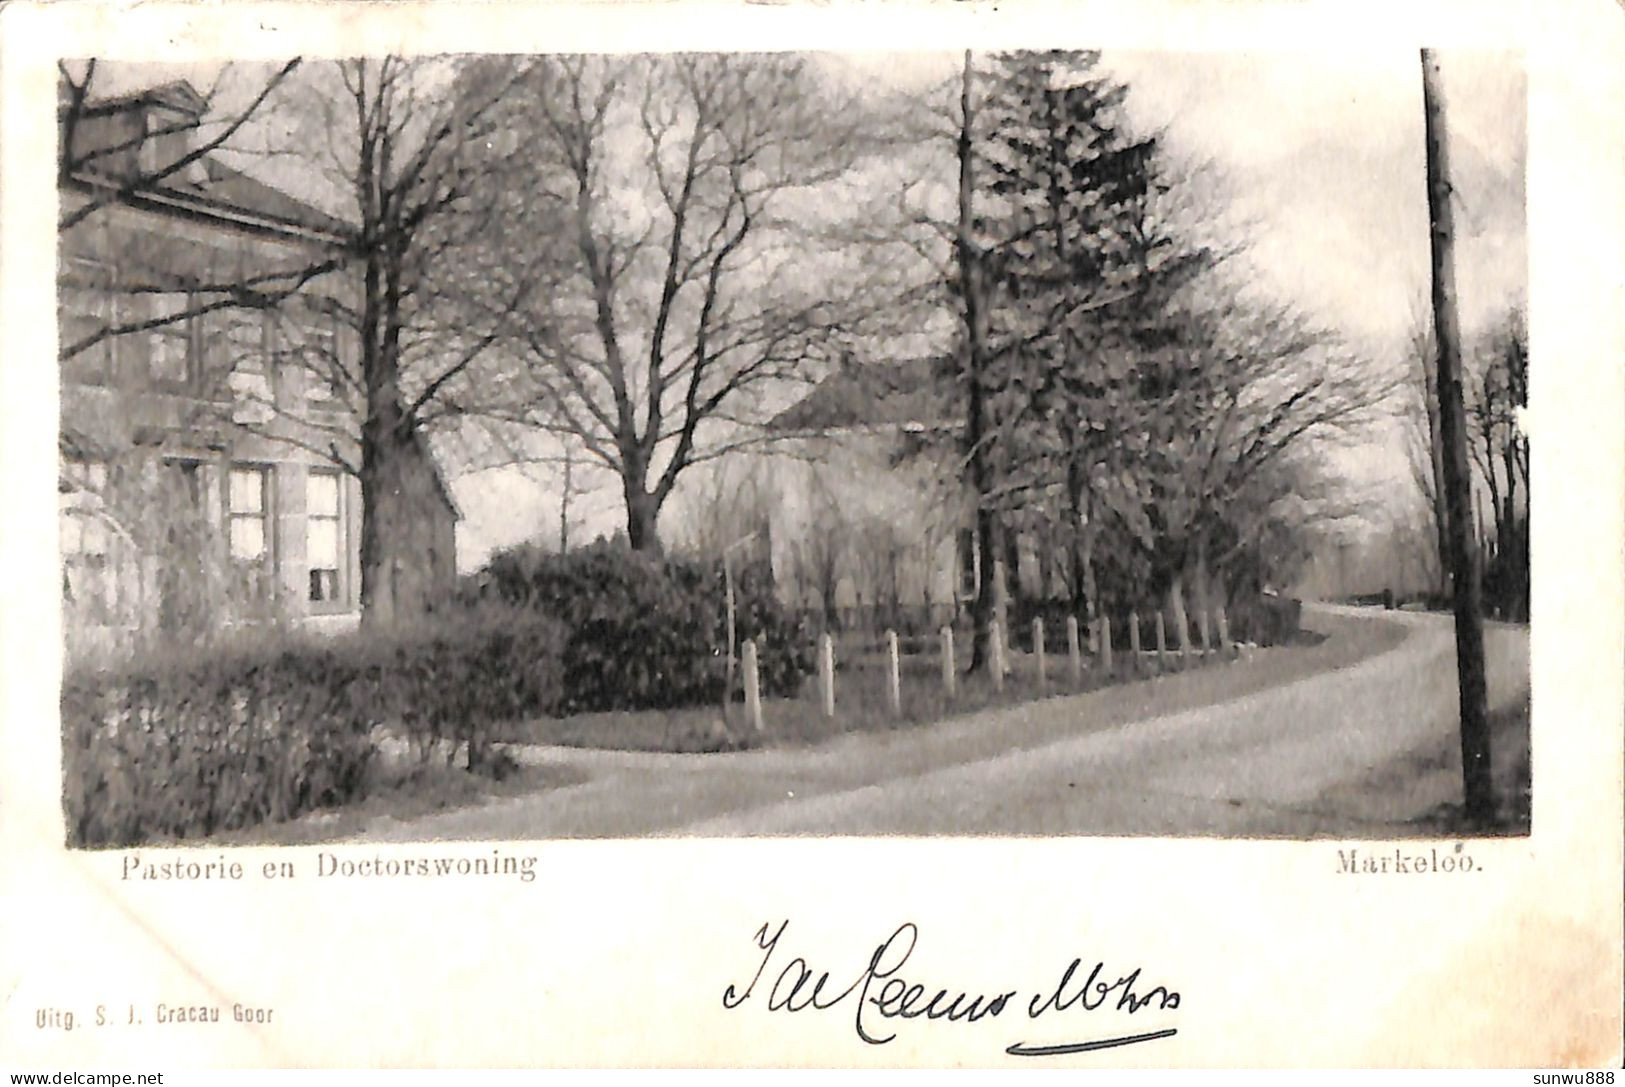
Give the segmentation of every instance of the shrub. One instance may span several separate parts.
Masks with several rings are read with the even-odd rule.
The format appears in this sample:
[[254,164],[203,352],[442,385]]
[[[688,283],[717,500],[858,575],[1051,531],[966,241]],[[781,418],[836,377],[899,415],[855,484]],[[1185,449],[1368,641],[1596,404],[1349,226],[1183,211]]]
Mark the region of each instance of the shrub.
[[61,704],[64,744],[64,795],[71,844],[121,846],[165,838],[183,838],[294,817],[311,809],[347,801],[359,794],[375,752],[368,700],[354,670],[322,647],[287,644],[219,646],[203,657],[156,653],[112,670],[64,677]]
[[466,750],[470,769],[487,765],[490,727],[509,718],[554,712],[558,704],[560,627],[533,613],[490,607],[438,613],[413,626],[328,639],[261,634],[211,646],[206,652],[154,651],[110,668],[67,675],[62,690],[64,799],[70,844],[116,846],[191,837],[297,817],[311,810],[351,802],[364,794],[377,753],[375,729],[397,726],[422,755]]
[[1301,627],[1301,602],[1293,598],[1267,593],[1240,594],[1232,602],[1229,609],[1229,624],[1232,637],[1239,641],[1247,641],[1263,646],[1287,644],[1298,638]]
[[[562,654],[562,713],[675,708],[720,700],[726,678],[724,593],[720,566],[642,554],[613,543],[603,542],[561,555],[525,545],[499,553],[465,588],[465,598],[498,601],[559,619],[567,628]],[[793,694],[810,667],[810,651],[799,622],[780,606],[760,574],[741,574],[736,581],[736,632],[739,639],[757,638],[764,694]]]
[[463,749],[470,769],[487,768],[492,727],[515,719],[556,713],[560,704],[563,627],[558,621],[535,612],[492,601],[439,611],[423,619],[391,629],[372,631],[348,640],[344,650],[373,701],[375,718],[399,728],[423,758],[443,750],[449,762]]

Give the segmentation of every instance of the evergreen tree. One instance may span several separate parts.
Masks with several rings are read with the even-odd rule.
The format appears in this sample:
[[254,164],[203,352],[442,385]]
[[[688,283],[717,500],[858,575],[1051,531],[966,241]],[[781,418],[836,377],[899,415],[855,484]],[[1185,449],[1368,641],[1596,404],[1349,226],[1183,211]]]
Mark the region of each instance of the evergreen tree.
[[1068,544],[1067,579],[1077,611],[1092,618],[1097,603],[1091,558],[1105,508],[1138,509],[1136,503],[1097,501],[1125,476],[1137,419],[1136,356],[1132,350],[1150,298],[1168,293],[1161,272],[1163,242],[1145,231],[1146,208],[1156,186],[1157,139],[1130,134],[1121,115],[1127,88],[1099,74],[1095,53],[1046,52],[1002,55],[995,61],[984,146],[997,241],[990,254],[990,273],[997,285],[992,373],[1004,471],[1003,507],[1023,511],[1027,527],[1047,521],[1047,534]]

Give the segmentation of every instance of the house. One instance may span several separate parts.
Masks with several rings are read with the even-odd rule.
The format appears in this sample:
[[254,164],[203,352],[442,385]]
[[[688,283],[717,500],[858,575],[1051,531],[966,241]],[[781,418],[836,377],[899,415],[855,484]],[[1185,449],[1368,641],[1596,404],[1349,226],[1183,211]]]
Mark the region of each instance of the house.
[[[787,603],[829,614],[872,611],[883,624],[918,616],[918,624],[948,622],[976,595],[981,558],[972,526],[974,505],[958,471],[959,441],[946,359],[922,356],[893,362],[840,366],[768,424],[794,446],[793,456],[779,456],[773,470],[778,494],[774,515],[775,579]],[[1025,541],[1017,541],[1014,566],[1017,585],[1026,586],[1036,577]],[[1002,604],[1011,562],[1001,557],[998,585]]]
[[[62,151],[58,269],[60,361],[60,535],[64,621],[70,654],[101,644],[128,645],[136,631],[169,638],[249,621],[280,620],[325,630],[351,627],[359,619],[361,511],[356,347],[340,313],[351,289],[341,264],[344,224],[305,201],[231,168],[196,143],[206,102],[183,82],[112,98],[59,104]],[[417,548],[430,578],[448,585],[455,575],[455,524],[460,514],[429,457],[431,495]]]
[[[795,450],[772,469],[778,492],[773,513],[774,578],[787,604],[871,627],[928,628],[962,615],[977,596],[982,557],[974,528],[975,502],[964,483],[950,359],[921,358],[838,368],[770,423]],[[1053,524],[1017,513],[995,517],[994,611],[1010,626],[1012,643],[1024,636],[1032,617],[1072,610],[1068,548]],[[1236,609],[1234,631],[1259,639],[1258,628],[1273,623],[1255,593],[1229,601]],[[1170,601],[1119,600],[1113,618],[1120,631],[1132,610],[1145,625],[1162,609],[1170,625],[1179,621]],[[1186,589],[1186,622],[1197,623],[1199,590]],[[1222,586],[1209,584],[1209,605],[1217,605]]]

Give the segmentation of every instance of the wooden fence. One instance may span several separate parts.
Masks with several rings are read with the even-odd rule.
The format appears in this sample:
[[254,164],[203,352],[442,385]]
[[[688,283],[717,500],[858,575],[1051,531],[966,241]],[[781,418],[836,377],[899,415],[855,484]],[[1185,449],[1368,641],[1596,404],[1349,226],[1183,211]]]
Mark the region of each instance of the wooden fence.
[[[1163,613],[1147,615],[1131,612],[1119,629],[1107,615],[1096,619],[1093,630],[1083,631],[1076,617],[1068,615],[1056,630],[1055,619],[1037,615],[1029,622],[1018,647],[998,619],[989,626],[987,674],[994,689],[1001,692],[1014,672],[1012,656],[1025,657],[1025,672],[1038,696],[1082,688],[1089,678],[1147,677],[1187,669],[1215,658],[1229,661],[1244,653],[1232,639],[1227,617],[1221,607],[1211,616],[1200,610],[1171,642]],[[910,660],[939,675],[942,692],[950,702],[957,697],[971,639],[969,627],[945,623],[932,632],[901,634],[894,628],[872,633],[860,629],[824,630],[817,635],[816,660],[818,702],[825,717],[835,716],[838,697],[838,668],[851,665],[884,668],[887,709],[894,716],[902,716],[903,661]],[[755,728],[763,727],[756,644],[746,640],[741,657],[747,718]]]

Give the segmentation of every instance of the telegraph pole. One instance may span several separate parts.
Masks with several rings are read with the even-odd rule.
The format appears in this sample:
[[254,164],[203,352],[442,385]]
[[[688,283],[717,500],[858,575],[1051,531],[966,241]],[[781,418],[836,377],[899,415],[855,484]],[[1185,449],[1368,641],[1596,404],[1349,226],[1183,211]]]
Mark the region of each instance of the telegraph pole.
[[964,444],[975,502],[975,545],[979,554],[976,596],[972,604],[973,630],[970,668],[973,672],[987,663],[989,652],[989,623],[994,617],[995,572],[993,511],[987,495],[992,485],[987,438],[989,408],[984,383],[987,364],[989,325],[986,270],[982,252],[975,238],[974,193],[974,161],[973,68],[972,51],[965,50],[960,95],[960,128],[956,145],[959,171],[958,232],[956,242],[956,259],[966,327],[965,370],[967,396]]
[[1485,826],[1493,820],[1496,806],[1491,775],[1491,741],[1488,723],[1481,588],[1473,529],[1471,490],[1461,373],[1460,334],[1454,275],[1454,233],[1445,106],[1438,61],[1432,50],[1421,50],[1426,150],[1426,174],[1430,225],[1432,296],[1437,349],[1437,385],[1453,592],[1465,806],[1467,817],[1474,825]]

